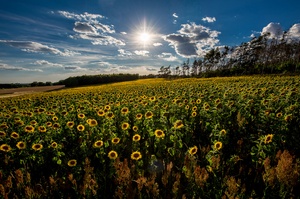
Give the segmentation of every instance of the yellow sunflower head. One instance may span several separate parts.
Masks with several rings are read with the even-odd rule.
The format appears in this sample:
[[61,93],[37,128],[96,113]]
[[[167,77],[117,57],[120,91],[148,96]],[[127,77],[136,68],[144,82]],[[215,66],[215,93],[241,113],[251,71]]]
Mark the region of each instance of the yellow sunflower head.
[[174,128],[177,129],[179,129],[183,127],[184,125],[182,121],[183,120],[177,120],[174,124]]
[[33,144],[32,147],[33,150],[38,151],[42,149],[43,147],[43,145],[41,144]]
[[222,142],[218,141],[214,144],[214,148],[217,150],[220,150],[222,147]]
[[103,141],[99,140],[97,140],[93,145],[94,148],[99,148],[103,146]]
[[123,125],[121,126],[122,130],[127,130],[129,127],[129,123],[125,122],[121,124]]
[[16,145],[18,149],[22,149],[21,150],[26,148],[26,146],[25,142],[21,141],[19,141]]
[[14,139],[18,139],[20,137],[18,133],[14,132],[12,132],[10,137]]
[[29,125],[25,127],[25,132],[29,133],[33,133],[35,129],[33,126]]
[[3,144],[0,146],[0,150],[5,152],[9,152],[11,149],[11,147],[7,144]]
[[191,147],[189,150],[189,154],[193,155],[197,153],[198,149],[197,146],[193,146],[195,147]]
[[120,138],[116,137],[112,139],[112,144],[118,144],[120,142]]
[[264,143],[266,144],[271,143],[274,135],[272,134],[267,134],[269,135],[265,136]]
[[164,138],[165,136],[164,132],[162,130],[158,129],[156,131],[155,129],[155,133],[154,131],[156,137],[159,138]]
[[145,118],[149,119],[153,117],[153,113],[151,111],[147,111],[145,114]]
[[73,167],[77,165],[77,160],[73,159],[72,159],[70,160],[69,160],[67,164],[68,164],[69,167]]
[[138,160],[142,158],[142,156],[140,152],[136,151],[131,154],[131,159],[134,160]]
[[132,139],[134,142],[138,142],[141,138],[142,137],[138,134],[135,134],[132,138]]
[[80,124],[77,126],[77,130],[81,132],[85,130],[85,129],[84,125]]
[[112,151],[109,152],[108,155],[109,158],[114,160],[118,157],[118,153],[117,152],[112,150]]
[[73,127],[75,123],[72,121],[68,121],[67,123],[67,127],[72,128],[73,128]]

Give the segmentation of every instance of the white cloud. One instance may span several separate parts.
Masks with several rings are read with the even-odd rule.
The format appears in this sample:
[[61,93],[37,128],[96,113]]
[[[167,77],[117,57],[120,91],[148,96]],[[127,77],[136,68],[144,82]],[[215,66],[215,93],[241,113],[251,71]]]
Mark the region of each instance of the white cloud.
[[123,50],[125,49],[119,49],[118,52],[121,53],[117,56],[122,56],[123,57],[128,56],[132,56],[132,53],[129,51]]
[[164,59],[162,60],[171,61],[177,61],[178,60],[177,57],[173,56],[172,53],[164,53],[166,52],[162,53],[161,55],[158,55],[158,57]]
[[58,11],[59,14],[69,19],[72,19],[84,21],[91,21],[99,19],[101,19],[106,18],[102,15],[96,14],[92,14],[85,12],[82,14],[77,14],[65,11]]
[[177,54],[183,57],[185,57],[202,56],[204,51],[205,52],[214,47],[219,41],[217,38],[220,33],[220,32],[214,30],[210,30],[210,29],[201,25],[198,25],[193,22],[189,24],[181,24],[182,28],[175,33],[171,34],[165,36],[164,39],[170,43],[170,45],[174,47]]
[[120,32],[121,34],[126,35],[128,33],[126,32]]
[[269,36],[269,38],[278,38],[278,40],[281,36],[282,38],[283,32],[281,25],[278,23],[274,23],[272,22],[267,25],[267,26],[262,29],[261,35],[267,34],[271,34]]
[[9,65],[2,63],[0,63],[0,70],[4,70],[15,71],[23,71],[38,72],[44,72],[40,69],[30,69],[22,67],[15,66]]
[[27,41],[22,41],[4,40],[0,40],[0,42],[4,43],[10,46],[21,49],[23,51],[28,52],[41,53],[45,53],[58,55],[63,56],[72,56],[79,53],[74,52],[66,49],[64,52],[56,48],[45,45],[37,42]]
[[205,22],[211,23],[216,21],[216,18],[214,17],[205,17],[201,19],[203,20],[201,21],[207,21]]
[[[79,34],[75,35],[70,35],[69,37],[73,39],[79,39],[77,38],[88,40],[90,40],[93,45],[110,45],[121,46],[126,44],[122,41],[108,34],[113,34],[115,33],[114,26],[112,25],[104,24],[99,22],[99,20],[105,18],[104,16],[96,14],[91,14],[86,12],[82,14],[71,13],[66,11],[58,11],[61,15],[69,19],[77,20],[75,23],[73,30],[75,32]],[[126,34],[124,31],[122,34]]]
[[140,50],[140,51],[137,50],[133,52],[137,55],[144,56],[148,56],[149,52],[149,51],[144,50]]
[[288,30],[287,34],[288,38],[294,41],[299,41],[300,39],[300,23],[296,24],[295,24]]
[[176,20],[178,17],[179,16],[175,13],[174,12],[172,16],[176,19],[173,20],[173,24],[176,24],[177,22],[177,20]]
[[45,66],[49,66],[62,67],[63,65],[55,63],[50,62],[45,60],[36,60],[38,61],[34,62],[34,64],[39,65]]
[[152,43],[154,44],[152,45],[157,47],[158,46],[162,46],[164,44],[160,43]]
[[88,23],[86,22],[75,22],[75,25],[73,29],[75,32],[82,33],[89,33],[96,34],[97,32],[96,28]]

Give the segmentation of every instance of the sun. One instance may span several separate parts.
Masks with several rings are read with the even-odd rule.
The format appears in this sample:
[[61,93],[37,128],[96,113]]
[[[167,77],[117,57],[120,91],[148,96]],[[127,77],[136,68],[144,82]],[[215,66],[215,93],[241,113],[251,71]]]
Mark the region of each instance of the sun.
[[157,30],[153,24],[152,26],[152,23],[148,21],[148,23],[145,18],[143,21],[136,23],[136,24],[133,31],[132,38],[134,41],[136,46],[143,48],[145,50],[146,48],[150,48],[153,43],[154,42],[156,41],[158,37],[157,34]]
[[139,38],[140,42],[144,43],[145,44],[146,44],[150,41],[151,37],[149,33],[145,32],[141,33],[140,32]]

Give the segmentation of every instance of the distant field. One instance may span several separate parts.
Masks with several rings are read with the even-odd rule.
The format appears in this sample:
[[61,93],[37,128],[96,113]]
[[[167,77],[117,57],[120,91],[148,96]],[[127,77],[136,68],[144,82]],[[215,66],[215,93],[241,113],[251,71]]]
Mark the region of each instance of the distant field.
[[55,86],[49,86],[31,87],[20,88],[4,89],[0,89],[0,98],[7,97],[11,97],[18,96],[26,94],[41,92],[45,92],[55,90],[61,89],[65,87],[64,85],[57,85]]

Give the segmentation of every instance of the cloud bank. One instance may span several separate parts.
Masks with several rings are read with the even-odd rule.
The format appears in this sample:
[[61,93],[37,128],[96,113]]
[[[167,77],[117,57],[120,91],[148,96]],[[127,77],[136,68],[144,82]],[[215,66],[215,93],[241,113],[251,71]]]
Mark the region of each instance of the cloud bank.
[[170,45],[174,47],[177,54],[183,57],[203,56],[207,51],[215,46],[219,41],[217,38],[220,33],[220,32],[214,30],[210,30],[210,29],[201,25],[198,25],[193,22],[192,22],[188,24],[183,24],[181,25],[181,29],[177,31],[178,33],[169,34],[164,37],[164,40],[170,43]]
[[[115,34],[114,26],[112,25],[104,24],[99,21],[100,20],[106,19],[107,18],[103,16],[98,14],[92,14],[85,12],[81,14],[78,14],[65,11],[58,11],[59,14],[65,18],[75,20],[73,31],[78,34],[72,35],[70,35],[70,38],[75,39],[79,39],[90,40],[93,45],[109,45],[122,46],[126,44],[123,41],[116,38],[111,34]],[[124,32],[120,33],[123,34],[127,34]]]
[[41,53],[58,55],[63,56],[72,56],[79,53],[65,49],[64,52],[56,48],[45,45],[37,42],[27,41],[22,41],[4,40],[0,40],[1,43],[4,43],[12,47],[18,48],[22,50],[23,51],[28,52]]

